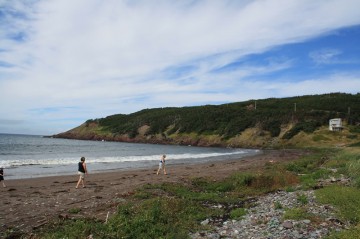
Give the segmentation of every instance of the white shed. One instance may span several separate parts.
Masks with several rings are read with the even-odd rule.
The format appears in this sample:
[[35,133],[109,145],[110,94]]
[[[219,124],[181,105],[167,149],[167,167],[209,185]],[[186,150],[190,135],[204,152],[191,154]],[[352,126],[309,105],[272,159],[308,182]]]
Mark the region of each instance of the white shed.
[[343,129],[342,122],[341,118],[336,118],[334,119],[330,119],[329,122],[329,130],[332,131],[341,131]]

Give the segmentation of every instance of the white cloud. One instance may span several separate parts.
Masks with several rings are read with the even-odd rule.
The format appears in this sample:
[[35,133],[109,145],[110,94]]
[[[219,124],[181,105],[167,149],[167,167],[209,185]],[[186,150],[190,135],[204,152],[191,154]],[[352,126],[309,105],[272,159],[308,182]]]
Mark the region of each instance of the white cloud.
[[257,97],[252,98],[269,98],[274,96],[279,97],[286,97],[307,95],[316,94],[324,94],[334,92],[345,92],[354,94],[359,92],[360,86],[360,72],[346,73],[336,73],[328,75],[324,75],[320,77],[312,77],[304,78],[300,81],[295,82],[290,80],[284,80],[276,82],[262,81],[254,81],[250,83],[246,83],[241,91],[246,92],[257,92]]
[[[259,53],[280,45],[301,41],[318,36],[335,29],[360,23],[360,2],[356,0],[297,1],[279,0],[245,1],[170,1],[160,0],[156,1],[80,0],[56,0],[33,1],[17,0],[15,1],[0,1],[0,5],[9,13],[0,24],[0,62],[9,63],[11,67],[0,67],[0,100],[7,103],[0,106],[0,118],[6,119],[48,121],[56,119],[78,118],[71,124],[64,125],[63,130],[73,127],[89,118],[103,117],[114,113],[129,113],[145,108],[172,106],[196,105],[208,102],[235,101],[251,98],[262,98],[269,95],[266,90],[262,96],[256,87],[250,91],[233,90],[253,83],[243,82],[248,76],[259,75],[265,72],[285,69],[291,65],[291,61],[285,61],[264,67],[251,65],[225,74],[212,74],[213,70],[218,69],[248,54]],[[181,77],[166,78],[166,70],[173,67],[191,65],[192,69]],[[59,111],[54,112],[34,111],[32,110],[58,106]],[[325,59],[323,54],[314,55],[313,59]],[[336,56],[336,52],[326,59]]]
[[315,63],[320,64],[329,64],[334,62],[338,60],[335,58],[343,53],[339,50],[337,49],[321,49],[323,50],[314,51],[309,53],[309,56]]

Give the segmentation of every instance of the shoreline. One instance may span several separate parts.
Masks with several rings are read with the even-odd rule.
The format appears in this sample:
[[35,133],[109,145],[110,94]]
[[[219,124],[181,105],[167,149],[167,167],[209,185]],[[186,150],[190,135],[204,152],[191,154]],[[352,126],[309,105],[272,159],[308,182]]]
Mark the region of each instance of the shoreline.
[[[24,179],[28,179],[44,177],[63,176],[69,176],[77,173],[77,162],[80,160],[76,158],[72,164],[58,162],[60,164],[25,164],[17,166],[4,167],[6,180]],[[128,160],[118,159],[120,161],[102,161],[101,157],[88,157],[86,161],[90,173],[103,173],[117,171],[123,171],[147,169],[158,165],[160,154],[159,155],[139,156],[137,160],[127,159]],[[226,154],[214,156],[210,156],[194,157],[194,155],[187,156],[181,155],[168,155],[167,165],[171,166],[200,164],[220,161],[237,160],[262,153],[263,149],[241,149],[240,153],[234,153],[226,155]]]
[[[86,188],[75,189],[78,178],[78,174],[22,179],[17,179],[7,180],[5,175],[6,188],[1,188],[2,198],[3,202],[0,207],[0,232],[4,232],[10,228],[16,228],[25,233],[31,233],[31,231],[55,219],[72,217],[79,218],[95,218],[101,220],[105,220],[106,216],[115,213],[117,204],[121,202],[126,201],[126,197],[140,187],[147,184],[168,183],[184,183],[194,178],[201,177],[211,178],[214,181],[223,179],[236,172],[241,172],[259,170],[268,162],[289,162],[297,159],[308,152],[304,150],[264,150],[259,154],[240,158],[240,160],[222,160],[195,164],[173,165],[166,165],[167,175],[156,175],[157,165],[155,165],[150,168],[119,170],[102,172],[90,174],[86,176]],[[81,211],[77,214],[70,214],[69,210],[75,208]]]

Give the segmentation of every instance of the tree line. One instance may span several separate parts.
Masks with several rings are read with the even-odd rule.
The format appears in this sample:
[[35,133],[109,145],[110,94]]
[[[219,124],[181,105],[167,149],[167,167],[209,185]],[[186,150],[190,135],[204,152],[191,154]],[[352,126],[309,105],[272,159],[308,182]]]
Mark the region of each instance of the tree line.
[[223,137],[224,139],[233,137],[239,134],[249,127],[259,127],[263,130],[270,132],[271,136],[275,137],[279,136],[281,130],[281,126],[291,123],[295,126],[282,137],[289,139],[301,131],[308,132],[312,132],[321,126],[328,125],[329,120],[333,118],[342,118],[354,130],[360,131],[360,94],[330,93],[332,94],[312,95],[283,98],[274,98],[255,100],[217,105],[210,105],[187,107],[172,107],[145,109],[131,114],[118,114],[99,119],[92,119],[87,121],[87,123],[96,122],[105,130],[111,132],[115,135],[120,134],[127,134],[131,137],[135,137],[138,133],[138,128],[145,125],[149,127],[147,134],[150,135],[158,134],[169,135],[177,133],[215,134]]

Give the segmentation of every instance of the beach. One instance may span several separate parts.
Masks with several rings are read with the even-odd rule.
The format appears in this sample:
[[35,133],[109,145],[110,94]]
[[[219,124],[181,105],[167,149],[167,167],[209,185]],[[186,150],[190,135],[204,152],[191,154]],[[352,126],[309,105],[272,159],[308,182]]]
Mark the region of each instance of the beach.
[[[16,228],[22,232],[30,234],[34,230],[50,222],[59,218],[94,218],[105,221],[107,217],[114,214],[119,203],[126,201],[128,196],[132,194],[135,190],[143,185],[162,183],[166,182],[173,183],[185,183],[190,180],[197,177],[205,177],[216,181],[227,177],[236,172],[255,171],[262,168],[268,162],[274,163],[292,161],[307,153],[306,151],[296,150],[265,150],[260,154],[250,156],[236,160],[225,160],[187,165],[167,165],[167,175],[162,174],[156,175],[158,165],[144,169],[137,169],[125,170],[97,173],[92,174],[91,171],[86,176],[86,187],[77,189],[75,188],[78,178],[77,174],[71,175],[44,177],[25,179],[19,179],[7,180],[5,175],[6,188],[0,188],[2,201],[0,205],[0,231],[3,232],[10,228]],[[76,209],[79,213],[73,214],[69,212]]]

